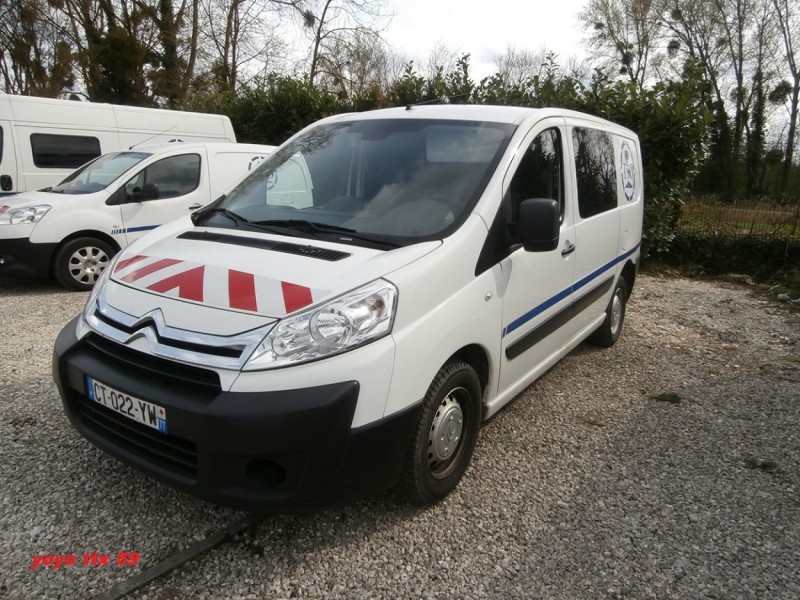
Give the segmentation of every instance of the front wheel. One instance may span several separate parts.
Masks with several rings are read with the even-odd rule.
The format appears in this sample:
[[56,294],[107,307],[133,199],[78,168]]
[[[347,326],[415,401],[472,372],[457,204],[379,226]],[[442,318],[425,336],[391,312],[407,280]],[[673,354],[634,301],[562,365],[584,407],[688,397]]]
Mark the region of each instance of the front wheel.
[[478,377],[471,365],[461,362],[453,362],[442,368],[435,377],[426,394],[406,457],[399,485],[400,491],[411,501],[417,504],[432,504],[443,498],[455,488],[469,464],[476,443],[482,416],[481,386]]
[[107,266],[116,252],[111,245],[102,240],[89,237],[72,239],[58,248],[54,257],[53,272],[55,279],[63,286],[73,290],[82,291],[90,290]]
[[615,287],[607,308],[605,320],[599,328],[589,337],[588,341],[595,345],[603,347],[610,347],[615,344],[620,335],[623,325],[628,294],[627,286],[624,279],[620,277]]

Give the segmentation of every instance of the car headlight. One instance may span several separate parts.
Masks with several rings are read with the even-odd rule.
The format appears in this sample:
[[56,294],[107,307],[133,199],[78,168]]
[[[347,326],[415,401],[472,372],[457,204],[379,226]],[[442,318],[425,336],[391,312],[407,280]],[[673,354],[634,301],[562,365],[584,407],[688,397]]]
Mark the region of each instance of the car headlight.
[[116,265],[123,253],[121,252],[112,258],[95,283],[90,292],[80,318],[77,324],[76,334],[78,339],[84,337],[90,330],[90,326],[87,320],[95,313],[97,300],[100,294],[107,283]]
[[9,208],[4,211],[0,212],[0,225],[9,224],[29,224],[38,223],[47,212],[51,209],[51,205],[38,205],[29,207],[13,208]]
[[350,350],[391,333],[397,298],[397,288],[386,280],[378,280],[315,308],[286,318],[278,322],[255,350],[245,365],[243,370],[260,370],[307,362]]

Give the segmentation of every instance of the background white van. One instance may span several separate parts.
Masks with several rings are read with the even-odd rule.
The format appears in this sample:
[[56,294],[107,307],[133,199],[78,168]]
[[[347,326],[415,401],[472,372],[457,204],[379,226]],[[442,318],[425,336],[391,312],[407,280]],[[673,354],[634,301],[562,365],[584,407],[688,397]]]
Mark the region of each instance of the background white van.
[[76,168],[104,153],[143,144],[153,144],[171,141],[200,142],[236,142],[235,133],[228,117],[219,115],[23,96],[0,94],[0,196],[41,188],[57,182]]
[[0,200],[0,271],[23,270],[42,277],[52,275],[64,286],[79,290],[90,289],[112,256],[119,250],[159,225],[197,209],[217,198],[251,171],[274,147],[261,145],[224,143],[171,143],[146,146],[105,154],[75,171],[58,184],[41,190],[18,194]]

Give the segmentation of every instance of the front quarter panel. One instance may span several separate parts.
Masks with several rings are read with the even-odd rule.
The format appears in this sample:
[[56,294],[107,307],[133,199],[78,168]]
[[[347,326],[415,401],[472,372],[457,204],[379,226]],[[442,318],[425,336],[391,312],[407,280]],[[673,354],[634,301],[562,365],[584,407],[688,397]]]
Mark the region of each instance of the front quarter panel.
[[93,198],[93,200],[88,198],[72,205],[62,204],[53,207],[36,226],[30,236],[30,242],[35,243],[59,243],[77,232],[86,231],[100,232],[113,238],[120,247],[125,246],[125,238],[123,234],[114,232],[120,227],[121,221],[118,207],[104,205],[105,198]]
[[459,234],[446,240],[441,248],[424,259],[387,276],[399,287],[398,310],[392,334],[396,344],[396,357],[391,389],[385,412],[387,416],[403,409],[422,399],[436,374],[454,353],[468,346],[479,346],[488,360],[488,380],[484,395],[485,400],[492,395],[496,384],[496,366],[492,358],[500,353],[500,325],[502,313],[502,291],[496,278],[497,272],[493,268],[476,276],[475,267],[487,231],[483,219],[473,214],[462,227]]

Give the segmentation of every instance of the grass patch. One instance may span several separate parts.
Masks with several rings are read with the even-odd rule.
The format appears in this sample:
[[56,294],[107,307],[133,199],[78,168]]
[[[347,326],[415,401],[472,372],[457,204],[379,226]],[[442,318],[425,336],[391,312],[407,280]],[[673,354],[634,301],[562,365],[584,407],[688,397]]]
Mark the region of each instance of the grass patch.
[[745,462],[745,467],[756,470],[760,470],[767,473],[773,473],[778,470],[779,464],[774,460],[754,458],[748,458]]
[[659,394],[653,397],[653,400],[660,402],[664,402],[677,405],[681,403],[681,399],[679,395],[675,393],[670,392],[666,393]]

